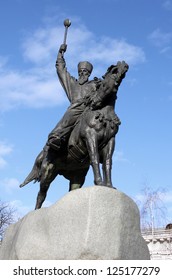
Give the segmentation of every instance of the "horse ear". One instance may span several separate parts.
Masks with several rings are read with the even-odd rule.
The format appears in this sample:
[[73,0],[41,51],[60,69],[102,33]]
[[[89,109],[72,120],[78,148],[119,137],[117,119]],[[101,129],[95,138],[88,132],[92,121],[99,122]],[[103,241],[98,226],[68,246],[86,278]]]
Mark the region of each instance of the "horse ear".
[[112,74],[116,74],[118,71],[118,67],[116,66],[114,66],[111,71]]
[[105,78],[107,74],[111,73],[112,74],[116,74],[118,71],[118,65],[113,65],[109,66],[106,72],[102,77],[104,79]]
[[115,66],[116,65],[113,65],[109,66],[106,73],[112,72],[111,71]]

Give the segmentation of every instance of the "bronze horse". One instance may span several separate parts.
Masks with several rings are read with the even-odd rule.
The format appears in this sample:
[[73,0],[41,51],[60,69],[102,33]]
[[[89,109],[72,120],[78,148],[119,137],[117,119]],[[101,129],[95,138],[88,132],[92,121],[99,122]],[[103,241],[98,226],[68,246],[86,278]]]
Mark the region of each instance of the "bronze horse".
[[[46,197],[51,182],[56,178],[57,175],[62,175],[69,180],[69,191],[80,188],[83,186],[89,167],[91,164],[94,175],[94,184],[104,186],[113,187],[111,179],[112,157],[115,146],[115,136],[119,130],[120,121],[114,111],[118,88],[129,67],[124,61],[116,63],[118,64],[110,66],[100,82],[96,92],[92,95],[86,98],[87,105],[85,110],[76,124],[69,138],[68,143],[60,152],[45,146],[44,150],[39,154],[35,161],[33,168],[20,187],[22,187],[32,181],[40,181],[40,189],[38,193],[35,209],[40,209]],[[103,179],[100,170],[100,163],[102,164],[103,174]]]

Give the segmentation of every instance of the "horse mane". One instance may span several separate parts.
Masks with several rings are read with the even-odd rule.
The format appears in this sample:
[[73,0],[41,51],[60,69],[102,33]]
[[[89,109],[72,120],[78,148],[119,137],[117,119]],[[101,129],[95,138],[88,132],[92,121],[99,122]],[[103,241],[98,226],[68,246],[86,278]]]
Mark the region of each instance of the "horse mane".
[[110,66],[109,66],[106,72],[102,77],[105,78],[107,74],[111,73],[113,68],[115,70],[117,71],[118,68],[117,65],[112,65]]

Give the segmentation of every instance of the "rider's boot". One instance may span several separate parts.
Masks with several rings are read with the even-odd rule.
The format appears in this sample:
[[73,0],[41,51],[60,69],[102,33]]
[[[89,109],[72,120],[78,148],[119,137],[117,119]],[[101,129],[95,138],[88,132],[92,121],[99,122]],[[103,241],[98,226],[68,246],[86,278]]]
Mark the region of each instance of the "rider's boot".
[[52,136],[54,137],[49,138],[47,144],[49,146],[53,149],[57,151],[59,151],[61,149],[61,145],[62,143],[61,138],[57,136]]

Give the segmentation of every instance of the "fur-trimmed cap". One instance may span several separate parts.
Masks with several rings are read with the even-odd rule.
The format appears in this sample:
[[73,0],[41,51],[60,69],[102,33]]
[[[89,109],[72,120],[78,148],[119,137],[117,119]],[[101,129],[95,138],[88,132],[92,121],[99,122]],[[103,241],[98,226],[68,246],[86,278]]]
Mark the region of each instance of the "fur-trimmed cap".
[[91,74],[93,67],[93,65],[87,61],[82,61],[84,62],[79,62],[78,67],[78,71],[81,69],[87,69]]

